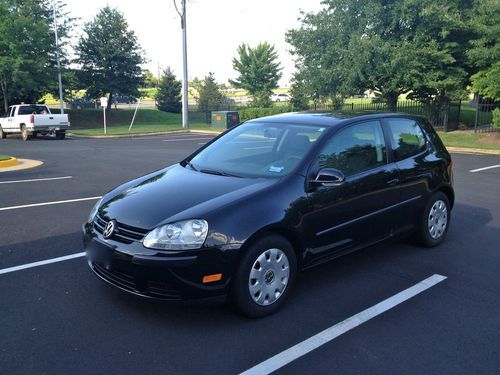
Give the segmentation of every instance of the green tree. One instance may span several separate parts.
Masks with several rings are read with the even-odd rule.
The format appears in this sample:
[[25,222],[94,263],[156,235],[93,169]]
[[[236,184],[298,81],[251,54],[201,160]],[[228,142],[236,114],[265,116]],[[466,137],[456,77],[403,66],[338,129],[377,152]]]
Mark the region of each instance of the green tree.
[[221,91],[216,81],[212,72],[210,72],[200,83],[198,89],[198,93],[199,97],[198,100],[199,110],[204,111],[208,111],[221,104],[223,100],[224,96]]
[[[57,83],[56,58],[56,52],[53,28],[53,2],[49,1],[25,0],[0,0],[0,97],[3,103],[3,110],[7,111],[9,104],[19,102],[35,102],[46,93]],[[58,22],[59,48],[62,65],[65,66],[67,52],[66,48],[74,19],[68,16],[63,2],[57,1],[55,5]]]
[[478,70],[472,77],[472,84],[473,90],[484,97],[500,101],[500,2],[497,0],[477,0],[471,21],[472,27],[476,34],[476,38],[472,42],[472,48],[468,51],[468,55],[471,65]]
[[296,80],[304,83],[310,94],[322,98],[331,98],[335,102],[342,98],[368,89],[379,92],[390,110],[396,110],[399,95],[412,90],[414,97],[424,102],[438,99],[446,102],[463,94],[468,81],[467,63],[465,54],[471,34],[467,22],[471,1],[449,0],[438,2],[434,0],[326,0],[324,9],[315,14],[303,14],[301,27],[287,32],[287,41],[294,47],[297,69]]
[[77,44],[76,51],[78,56],[76,62],[81,65],[82,75],[82,80],[87,87],[87,94],[91,97],[96,98],[108,95],[108,108],[111,108],[113,94],[125,95],[137,99],[140,95],[139,88],[143,82],[142,71],[140,65],[145,62],[144,53],[140,46],[134,31],[130,29],[123,15],[117,9],[106,6],[100,10],[92,21],[85,24],[84,33]]
[[157,77],[154,76],[150,70],[146,69],[142,71],[143,77],[143,88],[155,88],[157,85],[158,81]]
[[163,70],[163,74],[160,79],[159,87],[157,93],[155,97],[156,103],[157,108],[162,111],[176,113],[180,113],[182,108],[181,99],[181,91],[182,85],[181,81],[177,80],[175,75],[169,67]]
[[278,55],[274,47],[267,42],[263,42],[253,48],[246,44],[241,44],[238,48],[238,57],[232,58],[233,68],[237,71],[239,75],[237,79],[229,81],[234,87],[244,89],[253,97],[254,104],[258,106],[267,106],[271,103],[269,98],[273,89],[278,88],[278,82],[282,75],[280,64],[278,61]]

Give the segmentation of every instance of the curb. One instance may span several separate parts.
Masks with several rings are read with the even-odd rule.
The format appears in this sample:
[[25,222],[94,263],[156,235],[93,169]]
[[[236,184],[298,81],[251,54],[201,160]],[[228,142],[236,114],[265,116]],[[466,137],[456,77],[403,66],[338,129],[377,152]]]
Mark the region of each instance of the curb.
[[499,155],[500,157],[500,150],[491,150],[483,149],[471,148],[451,147],[446,147],[449,152],[452,153],[474,154],[479,155]]
[[19,161],[14,157],[10,157],[10,159],[5,160],[1,160],[0,163],[0,168],[5,168],[15,166],[19,164]]
[[1,163],[0,166],[0,173],[15,171],[33,168],[37,167],[43,164],[43,162],[38,160],[25,159],[19,158],[20,159],[16,159],[17,163],[13,165],[2,167]]
[[191,133],[196,134],[212,134],[217,135],[221,133],[220,131],[206,130],[176,130],[174,131],[161,132],[143,133],[126,134],[118,135],[105,135],[93,136],[79,135],[72,133],[68,133],[71,137],[76,138],[84,138],[99,139],[122,138],[129,138],[149,136],[165,135],[176,134],[187,134]]

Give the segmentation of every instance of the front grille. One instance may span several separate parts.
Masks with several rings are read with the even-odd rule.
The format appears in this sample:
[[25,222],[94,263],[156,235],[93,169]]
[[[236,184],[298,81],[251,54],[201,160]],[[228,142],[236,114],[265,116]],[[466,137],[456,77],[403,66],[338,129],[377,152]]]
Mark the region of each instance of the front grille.
[[[135,241],[140,242],[144,237],[148,230],[127,225],[117,222],[117,226],[114,233],[110,238],[119,242],[129,244]],[[93,222],[94,228],[98,233],[102,234],[108,222],[97,214]]]
[[133,275],[111,268],[106,268],[98,263],[92,263],[92,268],[100,277],[114,285],[130,292],[144,296],[162,299],[175,300],[180,300],[181,298],[179,290],[174,285],[164,282],[151,280],[145,281],[139,280]]
[[93,263],[92,266],[96,273],[113,284],[125,289],[132,291],[134,291],[137,289],[136,280],[134,276],[114,270],[115,269],[108,269],[104,267],[97,263]]
[[150,295],[154,297],[160,298],[171,299],[180,299],[179,291],[173,286],[167,283],[152,281],[148,281],[148,290]]

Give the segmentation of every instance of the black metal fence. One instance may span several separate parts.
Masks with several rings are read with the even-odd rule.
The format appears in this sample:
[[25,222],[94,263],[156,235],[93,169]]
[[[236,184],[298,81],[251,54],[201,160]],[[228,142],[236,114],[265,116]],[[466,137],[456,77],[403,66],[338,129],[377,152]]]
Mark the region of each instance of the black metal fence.
[[[445,105],[425,104],[416,101],[408,100],[400,100],[397,104],[396,112],[425,116],[432,124],[435,128],[446,131],[461,130],[474,130],[478,132],[483,132],[500,131],[498,128],[493,128],[492,123],[492,111],[499,106],[499,103],[482,99],[476,99],[472,101],[453,101]],[[350,112],[357,113],[390,112],[388,105],[384,102],[374,102],[367,99],[365,101],[345,103],[340,106],[335,106],[331,104],[313,104],[307,110],[311,112]],[[212,111],[240,111],[248,106],[243,103],[228,103],[226,104],[221,104],[202,110],[196,105],[190,105],[188,110],[203,118],[209,124]],[[300,111],[301,109],[295,109],[291,103],[287,103],[290,111]],[[286,103],[279,103],[274,106],[281,108]]]

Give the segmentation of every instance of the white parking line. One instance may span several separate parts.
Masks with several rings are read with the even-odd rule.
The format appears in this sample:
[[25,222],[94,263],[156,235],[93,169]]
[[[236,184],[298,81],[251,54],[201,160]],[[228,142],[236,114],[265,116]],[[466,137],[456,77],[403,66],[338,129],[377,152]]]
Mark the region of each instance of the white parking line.
[[197,140],[195,141],[202,140],[211,140],[213,137],[208,138],[210,137],[197,138],[191,137],[193,138],[184,138],[168,139],[161,140],[164,142],[169,142],[186,141],[190,141]]
[[481,168],[470,170],[469,172],[473,173],[482,171],[495,168],[499,168],[500,167],[500,163],[499,165],[494,165]]
[[65,256],[54,258],[36,262],[26,264],[3,269],[0,269],[0,275],[31,268],[49,264],[54,263],[60,262],[85,256],[85,252],[80,252],[82,253],[77,253]]
[[268,374],[279,369],[293,361],[326,344],[341,335],[400,304],[439,283],[446,279],[446,276],[435,274],[434,275],[365,310],[307,339],[259,364],[247,370],[241,374],[247,375]]
[[22,183],[31,182],[46,181],[61,180],[66,179],[70,179],[73,177],[71,176],[66,176],[62,177],[45,178],[33,179],[20,180],[4,181],[0,181],[0,184],[5,184]]
[[102,198],[101,196],[95,196],[97,197],[93,197],[74,199],[68,200],[58,201],[39,203],[24,205],[5,207],[0,207],[0,211],[19,209],[25,208],[42,206],[51,205],[61,204],[68,203],[84,201],[92,200],[96,200]]

